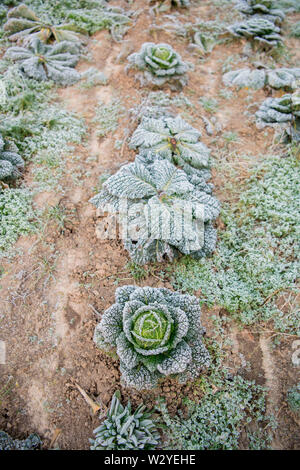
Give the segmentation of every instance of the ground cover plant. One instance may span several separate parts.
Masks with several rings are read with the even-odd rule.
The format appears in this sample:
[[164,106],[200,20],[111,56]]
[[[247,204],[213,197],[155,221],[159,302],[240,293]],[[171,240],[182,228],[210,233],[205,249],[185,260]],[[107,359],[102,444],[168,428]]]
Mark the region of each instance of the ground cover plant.
[[24,439],[25,440],[14,439],[5,432],[0,430],[0,450],[37,450],[41,448],[42,442],[39,436],[35,434],[31,434],[28,438]]
[[14,243],[18,240],[19,236],[31,233],[35,231],[37,227],[37,216],[32,207],[32,197],[28,190],[19,188],[15,189],[9,189],[0,190],[0,256],[8,253]]
[[[199,403],[187,402],[188,411],[185,415],[181,414],[171,418],[163,403],[160,407],[163,421],[168,430],[167,435],[166,449],[195,450],[238,450],[242,433],[248,430],[249,449],[269,449],[271,425],[265,422],[265,430],[257,435],[251,433],[249,424],[265,421],[265,395],[261,387],[252,382],[248,381],[238,375],[231,379],[222,378],[222,388],[214,392],[211,388]],[[246,421],[247,425],[242,424]]]
[[147,287],[126,286],[116,289],[116,303],[105,312],[95,330],[94,341],[99,348],[110,351],[114,348],[120,359],[120,368],[125,385],[140,389],[153,388],[159,379],[170,375],[176,377],[182,382],[196,378],[204,368],[208,366],[210,362],[209,354],[202,341],[204,331],[201,325],[200,318],[201,313],[197,297],[181,294],[165,289],[159,289]]
[[291,410],[295,413],[299,415],[300,415],[300,384],[297,384],[288,391],[287,397],[287,401]]
[[297,38],[300,38],[300,21],[293,25],[293,26],[291,30],[291,36],[293,36]]
[[[226,227],[225,231],[219,234],[218,252],[211,260],[199,261],[183,260],[175,270],[174,277],[174,287],[190,292],[201,289],[204,302],[212,305],[216,303],[223,306],[236,318],[244,324],[254,324],[258,322],[272,323],[277,331],[299,333],[299,312],[293,298],[298,290],[296,283],[299,268],[295,251],[299,216],[296,209],[299,180],[299,165],[296,157],[292,155],[286,158],[270,156],[255,169],[238,202],[230,207],[223,206],[221,215]],[[289,299],[289,315],[284,314],[277,302],[281,295],[286,294]],[[251,232],[255,237],[248,238]]]

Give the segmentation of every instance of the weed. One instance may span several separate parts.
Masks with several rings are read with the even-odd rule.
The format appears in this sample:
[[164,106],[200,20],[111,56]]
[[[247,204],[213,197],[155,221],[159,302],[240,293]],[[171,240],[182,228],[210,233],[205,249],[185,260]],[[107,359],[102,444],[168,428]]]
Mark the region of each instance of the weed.
[[37,227],[39,226],[37,214],[32,207],[32,196],[27,189],[19,188],[21,189],[6,189],[0,192],[0,257],[7,254],[20,235],[28,234],[36,231]]
[[121,104],[120,99],[114,99],[106,106],[101,100],[95,110],[95,117],[92,121],[97,124],[97,137],[103,137],[110,133],[115,131],[118,126],[118,121],[120,117],[124,114],[124,108]]
[[174,287],[187,291],[202,290],[201,303],[222,305],[238,320],[248,325],[271,321],[278,332],[299,333],[299,312],[296,307],[295,296],[297,292],[296,282],[299,267],[296,254],[296,242],[299,224],[299,216],[297,205],[299,190],[299,163],[293,155],[286,158],[274,157],[265,157],[265,161],[252,170],[252,175],[241,192],[240,200],[230,206],[224,204],[221,216],[226,228],[220,235],[217,251],[211,260],[194,261],[185,256],[174,270]]
[[198,99],[200,103],[206,111],[212,114],[216,112],[217,111],[219,106],[217,100],[211,97],[202,97]]

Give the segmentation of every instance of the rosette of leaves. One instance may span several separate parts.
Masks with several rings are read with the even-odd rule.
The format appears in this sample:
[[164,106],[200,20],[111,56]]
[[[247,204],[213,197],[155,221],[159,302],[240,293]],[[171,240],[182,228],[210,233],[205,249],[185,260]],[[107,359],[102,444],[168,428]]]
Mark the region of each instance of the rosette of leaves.
[[273,88],[278,89],[282,88],[287,89],[295,89],[297,86],[297,80],[300,79],[300,68],[281,68],[272,70],[258,69],[253,69],[246,68],[227,72],[227,73],[223,75],[223,81],[226,86],[249,87],[249,88],[260,89],[267,85]]
[[137,149],[148,152],[152,152],[162,157],[179,166],[188,165],[198,169],[208,167],[209,154],[210,152],[206,145],[200,142],[201,133],[186,122],[179,115],[175,117],[163,117],[156,119],[144,118],[133,134],[130,143],[131,148]]
[[192,178],[168,161],[154,158],[153,163],[144,163],[137,158],[135,162],[125,165],[119,171],[104,182],[101,192],[89,201],[98,208],[110,213],[118,215],[121,226],[124,245],[135,263],[142,265],[152,261],[161,261],[165,258],[171,259],[179,252],[197,257],[206,256],[214,250],[216,241],[216,233],[211,223],[218,216],[220,208],[217,199],[190,182]]
[[[211,194],[214,187],[213,183],[208,183],[208,181],[211,177],[211,173],[209,168],[196,168],[187,163],[183,163],[180,167],[185,173],[187,177],[189,182],[195,186],[197,190],[205,192],[208,194]],[[154,163],[157,160],[164,160],[164,156],[159,156],[153,152],[149,152],[149,150],[140,150],[140,153],[136,157],[135,161],[139,162],[147,166]]]
[[95,435],[95,439],[90,439],[91,446],[90,450],[149,450],[154,449],[158,444],[160,436],[151,417],[151,413],[147,412],[145,406],[141,405],[134,411],[132,410],[130,400],[125,407],[120,403],[120,392],[118,391],[113,396],[106,420],[100,426],[93,431]]
[[12,151],[8,143],[4,141],[0,133],[0,181],[5,182],[16,179],[17,177],[21,175],[21,172],[24,168],[24,161],[20,155],[14,151]]
[[273,22],[263,18],[259,16],[240,22],[236,23],[232,25],[227,28],[229,32],[235,36],[240,37],[244,37],[251,40],[258,45],[263,48],[271,48],[275,46],[279,46],[282,42],[282,38],[280,34],[280,27],[276,26]]
[[187,64],[182,61],[181,57],[170,45],[162,43],[161,44],[145,43],[142,46],[140,51],[132,54],[128,57],[129,65],[133,66],[139,70],[143,71],[143,76],[139,77],[142,84],[144,83],[152,84],[156,86],[161,86],[167,83],[173,88],[185,86],[187,82],[187,72],[189,68]]
[[36,450],[41,448],[42,442],[40,438],[37,434],[32,434],[27,438],[23,440],[14,439],[5,432],[0,430],[0,450]]
[[272,0],[238,0],[236,5],[238,10],[242,13],[246,15],[258,15],[262,16],[266,19],[280,23],[284,20],[285,16],[284,12],[276,7],[276,3]]
[[51,25],[37,17],[35,13],[25,4],[22,4],[10,10],[7,15],[8,20],[4,25],[4,30],[7,34],[10,41],[17,41],[23,39],[27,40],[36,37],[45,42],[50,40],[63,41],[80,41],[78,34],[75,31],[75,26],[71,24]]
[[42,81],[48,80],[52,80],[57,83],[65,86],[75,84],[80,78],[80,74],[74,68],[79,59],[79,50],[75,43],[64,41],[51,45],[46,45],[37,38],[34,38],[27,47],[11,47],[6,52],[4,57],[18,63],[21,71],[30,78]]
[[258,128],[263,128],[267,126],[275,127],[282,126],[293,141],[300,142],[300,92],[298,88],[293,94],[287,94],[279,98],[267,98],[262,104],[256,114],[256,122]]
[[139,390],[156,387],[158,379],[170,376],[182,383],[196,378],[210,362],[210,357],[202,341],[204,330],[201,325],[201,311],[197,297],[182,294],[163,288],[139,287],[130,285],[121,287],[116,290],[116,303],[104,312],[100,322],[95,328],[94,341],[98,347],[107,351],[115,351],[119,357],[122,379],[126,386],[133,387]]

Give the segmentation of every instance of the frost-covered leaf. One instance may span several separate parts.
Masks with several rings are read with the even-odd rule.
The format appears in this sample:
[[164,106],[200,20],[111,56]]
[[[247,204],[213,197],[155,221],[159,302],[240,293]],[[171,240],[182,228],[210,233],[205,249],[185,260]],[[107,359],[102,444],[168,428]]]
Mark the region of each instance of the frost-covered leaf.
[[300,68],[293,68],[289,69],[285,68],[273,69],[270,70],[266,69],[253,69],[246,68],[244,69],[240,69],[228,72],[222,76],[224,84],[228,86],[247,87],[257,89],[263,88],[266,84],[275,89],[285,88],[283,89],[293,89],[297,87],[297,81],[300,77]]
[[0,450],[19,450],[19,451],[40,449],[42,444],[40,437],[36,434],[31,434],[25,440],[14,439],[5,432],[0,430]]
[[280,27],[276,26],[275,23],[262,17],[258,15],[258,16],[251,17],[247,20],[236,23],[228,27],[228,31],[232,33],[235,36],[241,37],[245,37],[254,41],[259,44],[263,48],[269,48],[280,45],[282,42],[282,38],[280,34]]
[[259,109],[256,113],[256,123],[258,128],[263,128],[267,126],[278,128],[278,127],[283,129],[292,141],[300,142],[300,93],[298,88],[294,93],[285,95],[280,98],[267,98],[261,105]]
[[52,25],[42,20],[25,4],[22,4],[9,11],[7,17],[8,19],[4,26],[4,30],[7,34],[10,41],[17,41],[21,39],[29,40],[35,38],[37,38],[44,42],[46,42],[53,39],[57,41],[80,41],[80,36],[75,31],[75,26],[71,24]]
[[[217,200],[212,196],[191,183],[191,179],[186,172],[177,168],[167,160],[155,158],[149,164],[138,159],[133,163],[126,165],[104,183],[102,191],[90,201],[98,207],[112,213],[118,213],[121,232],[125,247],[134,261],[138,264],[144,264],[149,261],[162,261],[165,255],[172,260],[174,248],[186,254],[195,252],[200,253],[204,246],[207,224],[212,222],[218,216],[220,208]],[[213,245],[215,242],[215,234],[213,234]]]
[[79,50],[76,44],[67,41],[63,41],[53,45],[47,45],[43,43],[38,39],[33,39],[27,47],[11,47],[6,51],[5,58],[10,59],[19,64],[19,68],[30,78],[38,80],[52,80],[62,85],[71,85],[75,83],[80,79],[80,75],[74,68],[79,59]]
[[242,13],[248,16],[253,15],[260,16],[268,20],[270,20],[279,24],[284,20],[285,16],[284,12],[276,7],[277,2],[273,0],[238,0],[236,4],[237,9]]
[[266,126],[270,126],[275,127],[282,126],[293,141],[300,142],[300,93],[298,88],[293,94],[287,94],[279,98],[267,98],[261,105],[259,109],[256,113],[256,123],[258,128],[263,128]]
[[113,395],[110,407],[106,418],[99,427],[94,430],[95,438],[90,440],[91,445],[90,450],[123,450],[142,449],[146,450],[153,449],[158,445],[159,439],[159,434],[156,429],[154,422],[150,418],[150,413],[146,411],[146,407],[142,404],[132,413],[130,401],[124,408],[121,404],[120,399],[120,393],[117,392]]
[[[201,136],[200,132],[191,126],[178,115],[174,118],[168,117],[163,117],[156,119],[144,118],[133,134],[130,143],[131,148],[137,148],[143,152],[144,151],[145,159],[147,159],[146,151],[159,155],[180,166],[186,164],[198,169],[208,167],[209,155],[210,151],[203,143],[199,142]],[[151,159],[151,153],[148,158]]]

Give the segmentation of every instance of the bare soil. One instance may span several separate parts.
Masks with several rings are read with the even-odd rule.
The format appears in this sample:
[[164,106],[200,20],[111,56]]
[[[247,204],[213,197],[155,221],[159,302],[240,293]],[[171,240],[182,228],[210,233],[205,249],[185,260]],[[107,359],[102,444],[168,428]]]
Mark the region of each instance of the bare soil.
[[[155,390],[141,393],[121,387],[117,361],[100,352],[93,343],[93,331],[101,313],[113,302],[116,285],[135,283],[126,265],[130,260],[120,241],[98,240],[96,226],[103,221],[89,202],[101,174],[116,171],[123,162],[134,160],[134,154],[125,144],[119,152],[114,146],[116,140],[124,140],[124,129],[130,125],[128,112],[120,119],[117,131],[104,138],[97,138],[95,125],[92,121],[99,98],[107,104],[114,97],[119,96],[127,111],[138,103],[147,90],[139,88],[132,72],[125,73],[126,55],[134,50],[138,50],[144,41],[170,42],[183,57],[194,64],[194,71],[190,72],[188,86],[183,90],[195,106],[190,112],[194,126],[202,131],[203,141],[215,152],[223,132],[237,132],[240,141],[229,143],[228,152],[250,155],[259,159],[273,147],[273,130],[259,131],[245,114],[247,104],[248,90],[241,90],[228,100],[220,97],[219,93],[224,87],[221,80],[223,62],[231,55],[242,54],[245,42],[239,41],[217,46],[204,62],[189,50],[187,41],[161,31],[150,34],[152,21],[144,1],[136,1],[134,7],[143,9],[136,23],[125,36],[125,44],[114,43],[107,31],[99,32],[90,40],[89,49],[93,57],[93,64],[82,61],[77,68],[84,70],[92,65],[109,76],[108,86],[98,86],[84,90],[75,85],[59,91],[59,101],[63,107],[73,111],[84,117],[88,125],[88,144],[76,147],[85,176],[84,185],[78,186],[69,175],[62,182],[66,192],[63,197],[55,191],[42,193],[37,196],[36,203],[40,208],[59,205],[67,215],[63,227],[53,219],[49,220],[42,233],[20,239],[17,244],[23,253],[13,259],[0,262],[6,272],[1,279],[1,339],[7,344],[7,363],[0,366],[0,427],[16,437],[23,437],[30,432],[38,432],[48,447],[55,433],[59,433],[56,444],[62,449],[89,449],[88,439],[99,422],[76,387],[77,382],[92,399],[107,407],[115,390],[120,389],[124,400],[131,399],[134,404],[145,402],[153,405],[158,396],[164,396],[171,413],[180,408],[184,396],[196,397],[201,395],[191,383],[180,387],[169,379],[165,381]],[[287,390],[299,380],[299,370],[291,362],[293,336],[285,336],[277,349],[271,349],[271,338],[274,333],[258,329],[240,328],[232,322],[228,335],[234,340],[234,347],[228,350],[228,362],[234,370],[268,388],[268,409],[275,414],[280,423],[272,444],[275,449],[300,449],[299,424],[284,402]],[[223,129],[211,137],[206,134],[201,114],[210,119],[211,115],[202,108],[198,101],[201,95],[218,99],[219,107],[214,116]],[[214,7],[205,2],[184,13],[188,22],[196,16],[206,19],[214,19]],[[150,270],[150,276],[139,284],[146,285],[171,287],[170,282],[161,280],[159,273],[163,266]],[[217,306],[210,310],[203,308],[203,320],[208,336],[214,331],[210,315],[225,315],[225,311]],[[223,189],[224,180],[215,168],[212,179],[217,197],[222,201],[229,199]],[[239,161],[238,155],[233,163],[239,170],[239,181],[245,179],[248,174],[244,161]],[[279,93],[271,90],[252,91],[253,101],[260,103],[267,95]],[[31,165],[24,176],[29,185],[31,180]],[[290,47],[298,45],[293,39],[285,39]],[[71,174],[74,163],[71,158],[67,168]],[[89,156],[96,156],[98,160],[90,161]],[[120,54],[124,61],[116,60]],[[245,361],[251,365],[245,368]]]

